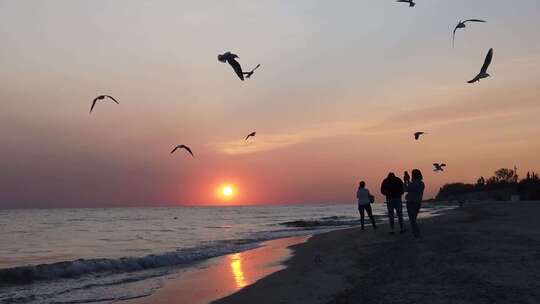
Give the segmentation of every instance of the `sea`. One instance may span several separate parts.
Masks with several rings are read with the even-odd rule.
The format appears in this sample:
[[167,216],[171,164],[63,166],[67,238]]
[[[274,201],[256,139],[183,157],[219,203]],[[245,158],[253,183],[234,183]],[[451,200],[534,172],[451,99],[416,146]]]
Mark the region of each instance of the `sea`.
[[[0,303],[110,303],[147,296],[159,289],[172,274],[210,258],[256,248],[264,241],[291,236],[311,235],[360,225],[356,204],[321,204],[315,205],[266,206],[197,207],[151,208],[61,209],[13,210],[0,210]],[[374,204],[374,214],[380,220],[384,219],[386,212],[385,204]],[[443,207],[424,209],[424,216],[430,216],[442,211]]]

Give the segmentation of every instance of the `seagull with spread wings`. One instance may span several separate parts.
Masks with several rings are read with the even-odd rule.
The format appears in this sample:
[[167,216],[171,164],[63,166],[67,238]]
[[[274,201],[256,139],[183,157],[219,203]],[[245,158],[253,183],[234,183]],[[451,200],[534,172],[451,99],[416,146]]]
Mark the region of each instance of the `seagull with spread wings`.
[[221,62],[226,62],[230,65],[241,80],[244,81],[244,74],[249,79],[257,68],[261,67],[259,63],[255,68],[248,72],[243,72],[242,68],[240,64],[235,58],[239,58],[237,55],[230,52],[226,52],[226,53],[218,55],[218,60]]
[[409,7],[413,7],[417,4],[416,3],[412,1],[414,0],[397,0],[396,2],[408,3],[409,5]]
[[246,142],[250,137],[255,137],[256,133],[257,132],[253,132],[249,134],[248,134],[245,139]]
[[490,77],[490,74],[487,73],[487,71],[491,63],[493,55],[493,50],[491,47],[487,54],[483,65],[480,71],[472,80],[468,81],[468,83],[473,83],[478,82],[482,79],[485,78]]
[[187,146],[185,145],[178,145],[169,153],[173,154],[176,150],[181,149],[185,149],[189,154],[190,152],[191,156],[194,156],[191,149]]
[[104,98],[108,98],[112,100],[117,104],[119,104],[119,103],[116,99],[109,95],[101,95],[97,97],[93,100],[91,107],[90,112],[91,113],[97,102],[98,101],[102,101],[106,99]]
[[420,136],[425,135],[423,134],[427,134],[427,133],[419,131],[420,132],[415,132],[414,135],[415,140],[419,140]]
[[457,30],[462,28],[466,28],[466,23],[469,22],[486,22],[486,21],[478,19],[467,19],[469,20],[459,21],[459,22],[456,26],[453,31],[452,40],[452,47],[454,47],[454,45],[455,35]]
[[438,164],[440,163],[434,163],[433,166],[434,166],[434,170],[435,172],[444,171],[444,167],[446,167],[446,164],[444,163]]

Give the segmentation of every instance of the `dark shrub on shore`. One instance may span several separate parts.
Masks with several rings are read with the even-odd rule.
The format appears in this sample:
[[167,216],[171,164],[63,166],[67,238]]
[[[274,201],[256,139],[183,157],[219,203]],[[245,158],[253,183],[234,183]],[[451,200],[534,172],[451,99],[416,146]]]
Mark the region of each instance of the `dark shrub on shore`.
[[540,180],[537,173],[528,171],[526,177],[520,180],[515,170],[502,168],[494,172],[494,176],[487,179],[480,177],[475,184],[457,183],[446,184],[440,188],[439,192],[436,197],[437,200],[510,200],[512,195],[519,195],[522,200],[540,200]]

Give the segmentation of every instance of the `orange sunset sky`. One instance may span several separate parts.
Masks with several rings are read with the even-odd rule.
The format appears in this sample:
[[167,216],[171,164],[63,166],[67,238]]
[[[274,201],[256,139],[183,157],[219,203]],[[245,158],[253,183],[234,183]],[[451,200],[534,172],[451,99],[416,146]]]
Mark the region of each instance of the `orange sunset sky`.
[[[540,4],[537,0],[503,1],[485,0],[419,1],[415,9],[390,1],[248,1],[160,1],[0,0],[0,148],[0,208],[139,206],[226,203],[215,191],[221,184],[235,185],[235,197],[230,204],[333,203],[354,202],[357,182],[363,178],[375,193],[389,170],[401,175],[404,170],[421,168],[427,187],[426,199],[434,196],[441,185],[454,181],[474,182],[479,175],[490,176],[496,168],[517,166],[522,176],[526,170],[540,170],[540,97]],[[227,50],[237,54],[246,70],[259,63],[263,66],[248,81],[240,82],[230,67],[217,61],[216,55]],[[479,71],[488,48],[495,48],[490,73],[492,77],[473,85],[465,83]],[[460,19],[481,18],[489,22],[471,25],[457,33],[455,49],[451,44],[451,31]],[[121,103],[100,102],[90,115],[88,111],[93,97],[110,93]],[[195,155],[168,153],[177,144],[189,144]],[[431,171],[432,162],[447,162],[447,172],[436,174]],[[412,139],[412,132],[419,130],[430,133],[417,143]],[[243,137],[255,130],[258,136],[246,143]]]

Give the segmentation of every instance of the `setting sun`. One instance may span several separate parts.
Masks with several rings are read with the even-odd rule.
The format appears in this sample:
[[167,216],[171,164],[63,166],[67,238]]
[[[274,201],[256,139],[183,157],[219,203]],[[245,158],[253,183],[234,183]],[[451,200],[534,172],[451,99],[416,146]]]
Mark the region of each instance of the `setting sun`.
[[223,195],[227,197],[229,197],[233,195],[233,191],[234,192],[232,187],[230,186],[224,186],[222,190]]
[[237,189],[235,185],[227,183],[226,184],[222,184],[216,189],[216,193],[221,200],[229,202],[234,199],[237,193]]

